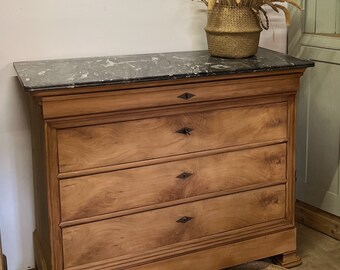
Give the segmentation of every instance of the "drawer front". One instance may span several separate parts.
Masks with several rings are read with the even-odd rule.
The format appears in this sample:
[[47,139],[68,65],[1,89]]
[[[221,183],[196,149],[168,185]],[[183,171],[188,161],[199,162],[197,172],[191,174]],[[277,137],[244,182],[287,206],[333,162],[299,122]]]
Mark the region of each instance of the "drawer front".
[[266,141],[276,139],[283,139],[287,137],[287,103],[271,104],[228,109],[198,113],[186,114],[106,124],[58,130],[59,172],[70,172],[125,163],[145,160],[225,147],[250,143]]
[[62,229],[65,268],[121,256],[139,254],[161,247],[228,231],[271,221],[285,218],[285,185],[271,187],[190,203],[137,214]]
[[91,217],[102,214],[178,200],[205,194],[259,184],[265,184],[274,181],[281,181],[286,179],[286,144],[282,144],[265,147],[219,154],[156,165],[76,178],[60,181],[61,203],[61,213],[63,222],[81,218]]
[[44,117],[49,118],[62,117],[98,113],[126,110],[143,108],[158,107],[170,105],[177,105],[234,98],[256,96],[294,92],[298,89],[299,79],[294,77],[281,75],[280,77],[275,76],[265,79],[258,79],[230,81],[173,86],[167,86],[156,88],[148,88],[136,90],[115,91],[108,93],[100,93],[76,95],[69,95],[62,97],[57,97],[45,98],[43,104],[43,109]]

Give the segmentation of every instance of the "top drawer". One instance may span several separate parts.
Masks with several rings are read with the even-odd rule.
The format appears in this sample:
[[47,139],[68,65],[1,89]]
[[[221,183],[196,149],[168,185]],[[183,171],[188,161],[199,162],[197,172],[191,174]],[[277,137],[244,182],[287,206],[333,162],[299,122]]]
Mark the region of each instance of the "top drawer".
[[264,95],[296,92],[299,84],[299,78],[291,75],[281,75],[279,76],[271,76],[267,78],[257,78],[238,80],[231,80],[216,82],[157,87],[134,90],[114,91],[107,93],[93,93],[77,95],[72,95],[44,98],[43,107],[44,118],[52,118],[110,112],[174,105],[188,104],[192,103],[227,99],[234,98],[258,96]]
[[271,140],[287,138],[287,103],[279,103],[227,109],[197,113],[184,114],[122,122],[64,129],[57,130],[59,165],[60,173],[70,172],[151,159],[177,155],[250,143],[263,142]]

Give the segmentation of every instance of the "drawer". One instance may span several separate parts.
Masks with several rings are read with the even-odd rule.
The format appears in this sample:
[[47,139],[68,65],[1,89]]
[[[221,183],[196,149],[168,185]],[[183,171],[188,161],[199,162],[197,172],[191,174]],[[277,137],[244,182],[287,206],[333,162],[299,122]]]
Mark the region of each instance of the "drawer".
[[62,230],[63,240],[63,249],[65,268],[127,255],[141,254],[148,251],[162,247],[232,230],[248,227],[254,225],[285,218],[285,184],[271,187],[190,203],[132,215],[66,228]]
[[287,102],[227,109],[197,113],[183,114],[153,118],[73,128],[57,130],[59,164],[59,172],[72,172],[94,168],[152,159],[170,156],[251,143],[287,138]]
[[81,218],[92,217],[97,215],[178,200],[206,194],[259,184],[267,184],[274,181],[282,181],[286,179],[286,144],[279,144],[270,146],[189,159],[162,164],[130,169],[101,174],[68,179],[60,181],[61,214],[63,222]]
[[234,80],[219,82],[181,85],[175,86],[167,86],[134,90],[114,91],[107,93],[96,93],[76,95],[71,95],[45,98],[43,104],[43,113],[45,118],[51,118],[109,112],[135,109],[159,107],[171,105],[178,105],[220,100],[234,98],[268,95],[284,93],[295,92],[298,87],[299,79],[289,76],[272,76],[266,79],[262,78],[258,79],[254,78],[244,81]]

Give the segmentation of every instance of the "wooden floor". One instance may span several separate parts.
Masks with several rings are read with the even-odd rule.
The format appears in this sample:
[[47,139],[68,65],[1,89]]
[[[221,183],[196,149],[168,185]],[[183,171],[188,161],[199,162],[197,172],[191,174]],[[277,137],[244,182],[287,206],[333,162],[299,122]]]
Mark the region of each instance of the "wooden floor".
[[297,224],[298,232],[298,255],[302,258],[303,264],[298,267],[292,269],[294,270],[340,270],[340,242],[328,236],[300,224]]

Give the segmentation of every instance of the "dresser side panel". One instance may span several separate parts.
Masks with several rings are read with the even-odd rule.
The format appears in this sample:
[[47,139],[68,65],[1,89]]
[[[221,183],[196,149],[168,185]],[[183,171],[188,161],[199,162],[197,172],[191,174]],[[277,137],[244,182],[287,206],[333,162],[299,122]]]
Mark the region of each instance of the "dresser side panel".
[[44,141],[45,141],[44,128],[44,122],[42,118],[42,114],[41,107],[38,102],[31,97],[29,97],[30,101],[31,123],[31,130],[33,161],[34,181],[35,203],[35,220],[36,224],[35,241],[35,255],[40,264],[42,264],[42,260],[46,262],[46,266],[51,270],[51,252],[50,229],[49,209],[48,208],[49,203],[48,192],[48,179],[46,167],[46,151]]
[[62,240],[62,235],[60,225],[61,218],[60,215],[60,200],[59,185],[57,177],[58,171],[58,163],[57,140],[56,129],[54,128],[45,121],[45,137],[46,135],[45,143],[47,151],[46,153],[47,157],[48,197],[49,195],[49,215],[51,232],[50,233],[51,240],[52,258],[52,270],[60,270],[64,269],[63,266]]
[[296,172],[296,98],[297,97],[293,96],[288,103],[288,133],[287,156],[287,180],[288,178],[287,185],[287,218],[290,223],[295,226],[295,194]]

